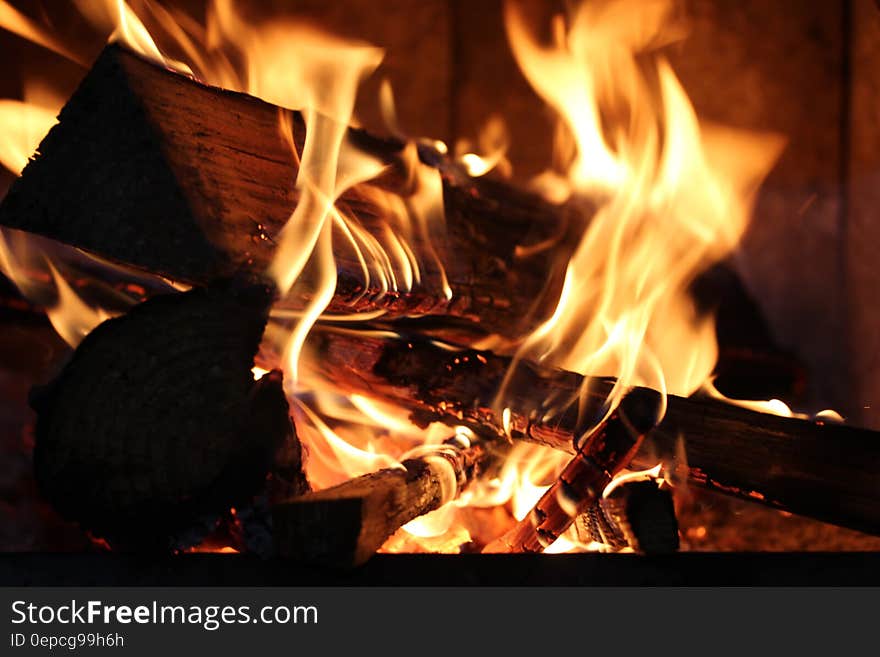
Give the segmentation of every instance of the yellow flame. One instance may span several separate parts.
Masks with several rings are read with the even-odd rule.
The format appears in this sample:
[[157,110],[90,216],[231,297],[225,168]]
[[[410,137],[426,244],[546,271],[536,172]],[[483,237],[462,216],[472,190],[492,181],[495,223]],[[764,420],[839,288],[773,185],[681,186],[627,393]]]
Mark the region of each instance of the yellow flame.
[[478,139],[477,147],[483,154],[481,155],[475,152],[470,152],[473,146],[468,140],[460,140],[456,145],[457,159],[465,168],[469,175],[476,177],[484,175],[493,170],[498,170],[503,177],[510,177],[512,173],[512,166],[506,156],[509,145],[509,137],[506,126],[502,118],[497,115],[492,115],[480,132]]
[[0,228],[0,270],[17,288],[25,298],[37,303],[43,300],[44,291],[34,275],[29,274],[29,270],[40,268],[40,261],[47,262],[41,258],[42,254],[33,247],[33,241],[23,232]]
[[710,380],[704,383],[700,390],[704,394],[712,398],[753,411],[784,417],[812,420],[822,423],[841,423],[845,420],[838,412],[832,409],[824,409],[813,415],[806,413],[793,411],[788,404],[779,399],[761,400],[747,400],[728,398],[715,387],[714,381]]
[[638,471],[629,471],[625,470],[618,474],[605,488],[602,493],[602,497],[609,497],[615,489],[624,484],[637,481],[654,480],[659,479],[663,468],[663,464],[659,463],[651,468]]
[[77,63],[83,63],[82,59],[70,50],[46,29],[10,5],[6,0],[0,0],[0,27]]
[[411,423],[402,419],[398,409],[367,397],[363,395],[353,394],[350,398],[351,403],[368,418],[372,419],[380,427],[385,427],[392,431],[403,433],[412,431],[414,427]]
[[28,102],[5,99],[0,101],[0,164],[13,173],[19,175],[43,138],[56,121],[57,112]]
[[85,304],[51,263],[47,261],[48,266],[57,290],[58,300],[55,305],[46,309],[46,313],[57,333],[72,347],[76,347],[88,333],[98,325],[110,317],[103,309],[96,309]]
[[399,461],[385,454],[379,453],[368,443],[363,449],[354,446],[352,442],[342,437],[327,424],[316,411],[298,399],[293,409],[298,435],[308,451],[310,461],[309,480],[315,485],[314,474],[320,488],[334,485],[343,481],[384,468],[401,467]]
[[551,545],[544,549],[544,553],[549,554],[557,554],[570,552],[576,549],[579,545],[574,541],[573,541],[563,534],[556,539]]
[[561,296],[553,315],[528,338],[518,355],[589,375],[614,375],[618,380],[609,402],[610,407],[629,386],[639,384],[687,396],[707,379],[717,359],[713,320],[698,314],[686,290],[696,276],[735,248],[748,222],[753,194],[780,151],[781,139],[702,127],[682,87],[665,58],[655,50],[670,39],[665,27],[671,8],[670,2],[616,0],[580,5],[566,22],[557,17],[554,45],[540,45],[515,4],[506,4],[505,22],[517,62],[538,94],[558,112],[564,144],[558,149],[565,176],[554,180],[568,189],[552,191],[553,199],[570,198],[575,207],[583,198],[597,206],[568,265]]
[[23,295],[34,304],[45,307],[47,316],[58,334],[72,347],[76,347],[93,328],[110,317],[111,313],[99,308],[94,308],[83,301],[53,264],[50,255],[40,247],[39,239],[26,233],[0,228],[0,271],[12,281]]
[[[274,22],[259,29],[243,22],[231,2],[217,1],[215,5],[214,37],[238,46],[247,56],[247,91],[283,107],[303,110],[307,127],[306,138],[295,184],[300,192],[298,204],[281,233],[268,271],[282,295],[288,293],[297,281],[311,301],[294,328],[286,348],[286,358],[290,375],[288,386],[297,382],[299,356],[308,332],[330,301],[337,284],[332,231],[334,220],[346,222],[334,209],[334,201],[351,185],[375,177],[382,167],[363,154],[342,158],[345,135],[352,118],[359,81],[377,67],[383,56],[382,50],[363,44],[346,41],[301,24]],[[308,267],[313,276],[301,277]]]
[[[79,11],[97,28],[109,34],[108,41],[121,43],[130,49],[153,61],[185,74],[193,75],[192,69],[185,63],[169,58],[161,52],[152,35],[136,12],[123,0],[74,0]],[[145,5],[152,7],[152,3],[146,1]]]

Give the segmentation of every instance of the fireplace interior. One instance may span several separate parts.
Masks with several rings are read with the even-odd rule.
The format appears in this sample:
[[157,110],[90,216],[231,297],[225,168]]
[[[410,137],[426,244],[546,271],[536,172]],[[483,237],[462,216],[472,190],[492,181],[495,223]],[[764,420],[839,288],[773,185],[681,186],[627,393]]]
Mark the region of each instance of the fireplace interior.
[[142,582],[571,583],[863,581],[880,548],[880,264],[880,180],[880,8],[869,0],[815,2],[742,0],[628,1],[365,0],[238,3],[219,1],[0,2],[0,153],[0,453],[0,568],[14,582]]

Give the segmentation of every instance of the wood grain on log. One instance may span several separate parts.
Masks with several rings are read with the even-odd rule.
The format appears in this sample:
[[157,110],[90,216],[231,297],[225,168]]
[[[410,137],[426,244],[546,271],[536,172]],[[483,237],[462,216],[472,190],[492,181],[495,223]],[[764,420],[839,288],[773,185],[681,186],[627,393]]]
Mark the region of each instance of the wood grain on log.
[[[297,151],[304,145],[305,127],[302,116],[247,95],[207,86],[143,60],[117,46],[108,46],[61,112],[57,123],[0,206],[0,224],[44,235],[116,261],[187,283],[200,284],[245,270],[262,274],[273,256],[276,238],[297,205],[297,157],[279,126],[284,115]],[[421,156],[441,173],[446,229],[432,239],[453,295],[446,297],[431,247],[416,236],[409,243],[421,265],[422,282],[405,294],[388,292],[374,279],[366,288],[361,263],[342,237],[335,240],[338,277],[336,294],[328,310],[333,313],[382,310],[393,316],[430,313],[453,315],[479,322],[489,330],[515,336],[538,322],[555,304],[572,239],[563,239],[575,220],[537,197],[496,182],[471,178],[433,150],[422,150]],[[352,129],[348,139],[389,167],[374,185],[407,198],[415,189],[410,167],[414,150],[397,141],[380,139]],[[377,206],[375,197],[356,187],[340,199],[337,206],[378,238],[385,229],[389,210]],[[554,244],[524,257],[522,248],[538,244]],[[291,298],[283,305],[301,309],[308,298]]]
[[245,502],[262,488],[279,455],[281,468],[272,484],[286,495],[305,492],[299,444],[294,433],[279,371],[271,372],[255,382],[251,371],[273,294],[266,286],[230,284],[155,297],[133,308],[128,314],[103,322],[84,339],[57,378],[31,396],[37,414],[34,455],[36,478],[42,492],[59,512],[122,548],[143,550],[176,548],[175,538],[208,517]]
[[[668,396],[667,413],[633,462],[639,467],[652,467],[660,459],[685,470],[688,482],[795,513],[880,535],[880,433],[846,425],[825,424],[755,412],[712,399]],[[432,421],[473,427],[478,432],[539,443],[574,453],[576,441],[593,418],[587,413],[580,419],[576,408],[564,406],[575,397],[585,381],[580,375],[521,362],[499,409],[495,398],[512,360],[489,352],[470,350],[451,351],[410,335],[396,340],[321,329],[311,337],[320,374],[342,389],[374,395],[409,410],[413,419],[422,425]],[[614,383],[607,379],[591,379],[588,397],[599,407]],[[501,416],[501,408],[511,409],[506,423]],[[557,413],[547,413],[553,407],[565,408]]]
[[608,496],[603,498],[577,519],[574,526],[580,542],[586,544],[593,542],[600,543],[615,551],[627,548],[646,554],[663,554],[677,551],[680,545],[678,524],[671,489],[668,485],[659,486],[655,480],[648,478],[619,484]]

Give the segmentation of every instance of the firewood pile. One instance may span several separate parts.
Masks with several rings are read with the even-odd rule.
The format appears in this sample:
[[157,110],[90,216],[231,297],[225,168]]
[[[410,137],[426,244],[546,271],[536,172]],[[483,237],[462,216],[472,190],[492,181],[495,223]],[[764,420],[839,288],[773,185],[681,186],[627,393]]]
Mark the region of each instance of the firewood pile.
[[[352,326],[316,324],[308,339],[319,376],[347,394],[369,396],[400,408],[417,426],[448,425],[449,439],[411,453],[402,463],[323,490],[310,491],[280,368],[255,379],[251,369],[268,363],[260,347],[271,311],[302,312],[311,300],[298,289],[282,296],[265,275],[279,234],[299,201],[293,148],[302,151],[306,129],[302,116],[248,96],[207,86],[153,64],[117,46],[107,46],[59,116],[59,120],[0,206],[0,224],[63,242],[104,259],[185,284],[190,290],[154,296],[100,325],[85,338],[58,376],[30,396],[37,413],[35,467],[40,490],[61,513],[121,550],[166,550],[199,542],[216,518],[232,507],[251,510],[277,553],[309,561],[362,564],[405,524],[452,501],[501,463],[513,443],[534,442],[570,454],[570,461],[524,519],[484,548],[488,552],[542,552],[568,530],[583,541],[646,552],[674,551],[680,539],[669,489],[645,478],[622,484],[603,497],[615,476],[626,468],[648,468],[660,461],[675,463],[680,481],[824,521],[880,535],[880,435],[855,427],[767,415],[704,397],[665,396],[647,388],[630,388],[610,413],[604,404],[616,382],[526,362],[484,345],[485,335],[514,340],[537,327],[553,309],[584,217],[503,183],[471,176],[429,144],[412,145],[350,129],[348,138],[385,165],[375,188],[406,198],[414,186],[405,163],[412,157],[440,172],[446,227],[440,246],[445,269],[427,269],[409,292],[382,289],[375,277],[365,284],[358,258],[336,253],[336,289],[325,312],[364,317]],[[354,186],[336,201],[368,230],[381,230],[381,210]],[[422,262],[437,261],[427,240],[412,244]],[[558,413],[547,413],[548,400],[579,400]],[[503,383],[507,392],[503,412],[494,399]],[[279,133],[279,115],[291,133]]]

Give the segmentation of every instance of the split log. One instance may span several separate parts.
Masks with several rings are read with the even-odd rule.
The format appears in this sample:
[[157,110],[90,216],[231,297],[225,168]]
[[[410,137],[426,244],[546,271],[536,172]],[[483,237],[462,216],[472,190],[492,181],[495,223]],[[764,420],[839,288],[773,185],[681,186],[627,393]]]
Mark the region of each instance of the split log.
[[[685,473],[689,483],[817,519],[880,535],[880,433],[851,426],[826,424],[759,413],[712,399],[669,396],[665,417],[633,461],[637,467],[653,467],[660,459]],[[594,419],[588,411],[580,415],[570,404],[584,383],[583,377],[572,372],[543,368],[530,362],[521,363],[499,407],[495,398],[512,360],[486,351],[444,349],[426,340],[410,336],[393,339],[322,329],[310,337],[315,356],[313,366],[340,389],[369,394],[409,409],[412,419],[422,425],[433,421],[469,426],[480,434],[531,441],[574,453],[577,440]],[[614,383],[608,379],[591,379],[586,400],[600,406]],[[510,409],[506,422],[500,410]]]
[[362,564],[370,558],[392,534],[409,521],[437,509],[456,498],[479,473],[489,457],[487,449],[481,444],[464,444],[454,437],[440,446],[426,446],[419,454],[402,461],[402,468],[390,468],[362,476],[331,488],[308,494],[275,506],[273,510],[273,532],[278,553],[303,561],[346,567]]
[[[302,116],[244,94],[210,87],[153,64],[117,46],[107,46],[60,114],[58,124],[52,128],[0,207],[0,224],[53,238],[112,260],[194,285],[245,271],[263,273],[273,256],[276,238],[297,204],[299,191],[293,186],[306,131]],[[515,336],[537,324],[556,303],[572,239],[565,239],[574,219],[538,197],[489,180],[471,178],[437,152],[424,147],[418,154],[441,173],[446,226],[429,244],[416,236],[409,243],[421,265],[422,282],[406,294],[386,293],[375,277],[365,289],[361,263],[339,234],[336,239],[337,289],[329,313],[383,311],[390,315],[441,314],[477,321],[487,330]],[[349,140],[389,167],[374,186],[407,197],[415,190],[410,161],[415,153],[399,141],[380,139],[358,130],[349,130]],[[372,235],[381,237],[389,212],[358,187],[339,199],[341,213],[355,217]],[[443,263],[452,295],[448,299],[431,248]],[[302,308],[308,298],[284,299],[283,306]],[[279,125],[291,125],[296,154]],[[523,254],[537,244],[553,246]]]
[[584,514],[578,517],[574,525],[579,541],[585,544],[592,542],[601,543],[616,551],[626,548],[645,554],[664,554],[679,550],[679,530],[671,490],[668,486],[659,486],[655,480],[649,479],[631,481],[618,485],[607,497],[603,497]]
[[645,436],[654,426],[659,418],[662,397],[658,392],[644,388],[636,388],[625,395],[616,409],[582,441],[578,441],[577,452],[527,515],[511,530],[484,548],[486,553],[509,553],[542,552],[555,542],[572,524],[576,519],[600,499],[602,493],[616,474],[628,464],[638,450]]
[[251,371],[272,299],[272,291],[261,285],[229,283],[184,293],[158,296],[134,307],[128,314],[103,322],[84,339],[56,379],[32,394],[32,405],[37,412],[34,459],[36,478],[41,491],[59,512],[119,548],[141,550],[174,549],[199,540],[192,528],[210,525],[212,517],[246,501],[265,486],[267,474],[275,467],[274,485],[286,496],[306,490],[298,441],[294,433],[279,370],[255,380]]

